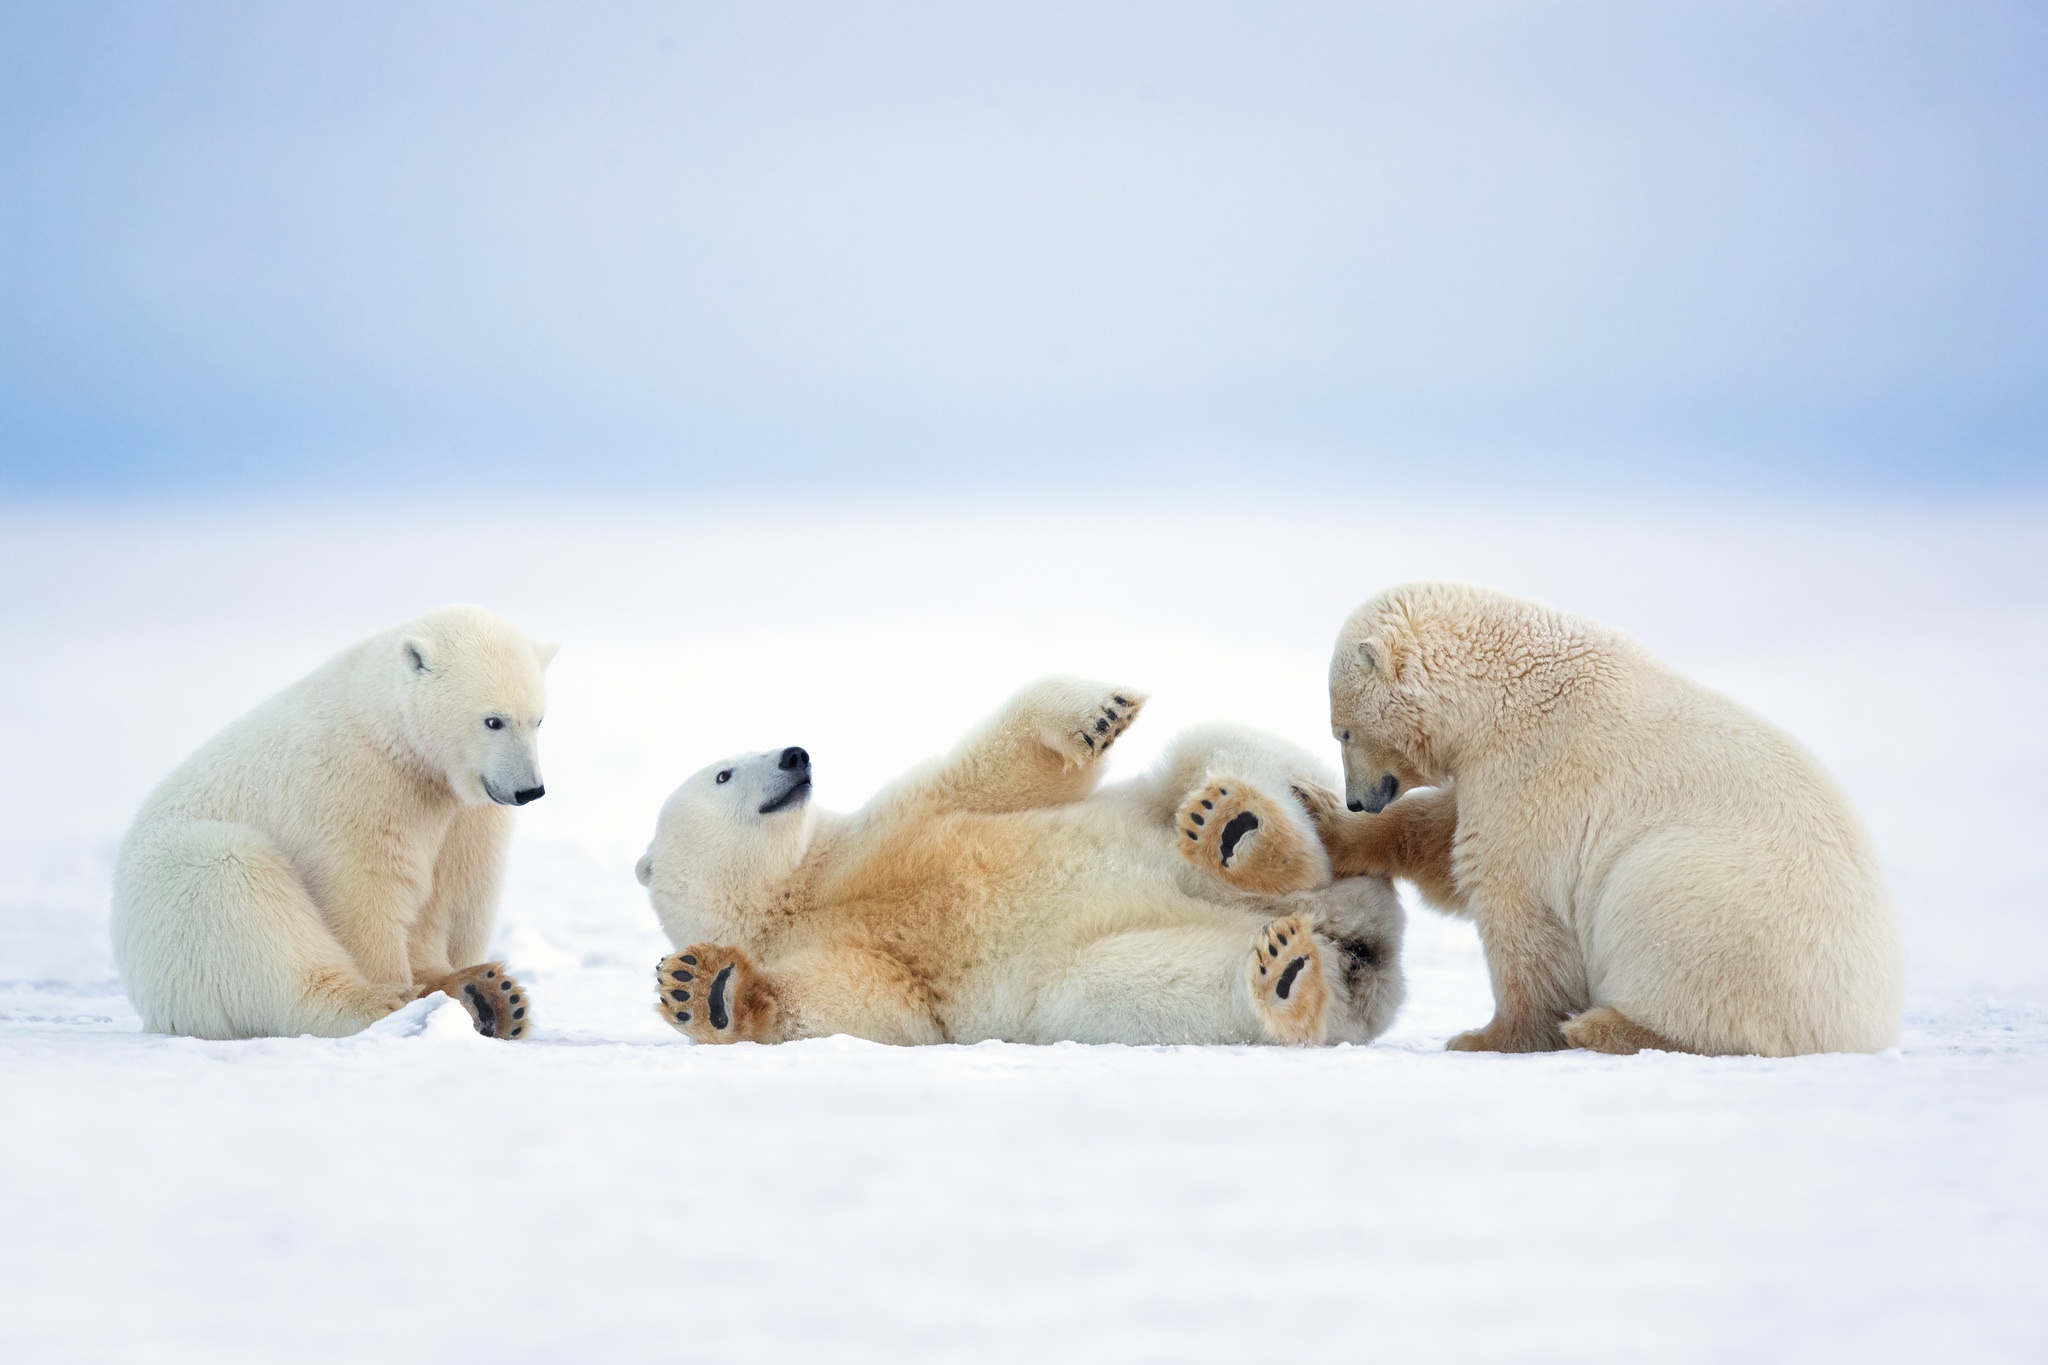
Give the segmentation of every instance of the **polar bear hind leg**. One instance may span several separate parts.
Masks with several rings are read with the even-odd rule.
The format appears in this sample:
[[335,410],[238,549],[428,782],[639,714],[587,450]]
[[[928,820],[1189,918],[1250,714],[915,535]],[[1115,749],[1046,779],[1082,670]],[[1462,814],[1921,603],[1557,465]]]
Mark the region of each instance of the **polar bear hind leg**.
[[1240,911],[1193,901],[1170,913],[1177,920],[1108,933],[1083,945],[1060,974],[1039,988],[1029,1020],[1017,1041],[1146,1044],[1315,1043],[1325,1042],[1331,951],[1312,937],[1308,915],[1293,915],[1264,924]]
[[1324,1041],[1326,1012],[1329,1001],[1320,948],[1304,916],[1297,914],[1270,922],[1264,927],[1247,966],[1253,1000],[1272,1042],[1287,1044],[1317,1044]]
[[353,1034],[415,998],[411,984],[369,982],[332,934],[289,862],[261,831],[243,824],[196,820],[165,830],[125,855],[117,872],[114,927],[115,952],[129,995],[150,1030],[221,1039],[310,1034],[331,1037]]
[[1176,815],[1177,847],[1185,858],[1239,890],[1274,896],[1324,885],[1331,881],[1328,855],[1306,811],[1290,791],[1274,798],[1237,777],[1222,776],[1188,793]]
[[1687,1052],[1695,1051],[1633,1021],[1616,1009],[1603,1005],[1586,1011],[1564,1022],[1561,1027],[1564,1037],[1573,1047],[1618,1055],[1629,1055],[1642,1051]]
[[468,1012],[477,1031],[487,1037],[517,1040],[526,1036],[533,1024],[528,991],[498,962],[487,962],[462,969],[419,983],[418,994],[423,997],[438,990],[456,1001]]

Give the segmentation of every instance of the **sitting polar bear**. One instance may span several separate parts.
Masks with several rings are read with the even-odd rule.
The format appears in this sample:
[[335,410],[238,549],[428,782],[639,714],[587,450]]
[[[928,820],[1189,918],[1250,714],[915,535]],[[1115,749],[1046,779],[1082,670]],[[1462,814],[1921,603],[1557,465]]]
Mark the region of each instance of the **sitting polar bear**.
[[1371,1040],[1387,1027],[1401,998],[1401,910],[1388,882],[1365,877],[1331,884],[1327,858],[1292,785],[1327,781],[1311,759],[1276,740],[1237,730],[1187,735],[1151,776],[1097,791],[1101,758],[1144,704],[1136,691],[1053,678],[1026,688],[947,757],[900,780],[850,817],[813,810],[809,755],[795,747],[714,764],[689,779],[669,798],[638,874],[677,953],[656,968],[662,1014],[698,1042],[775,1041],[842,1033],[895,1044],[956,1042],[1313,1043]]
[[[1623,633],[1481,588],[1427,581],[1394,588],[1360,608],[1341,629],[1330,671],[1332,725],[1343,751],[1350,811],[1319,811],[1337,873],[1410,877],[1437,907],[1475,917],[1494,986],[1495,1019],[1450,1041],[1455,1050],[1536,1051],[1572,1045],[1617,1053],[1649,1049],[1772,1055],[1883,1049],[1897,1035],[1903,995],[1903,953],[1897,915],[1875,849],[1845,797],[1810,755],[1769,723],[1677,674]],[[1403,786],[1436,787],[1393,800]]]
[[535,645],[498,617],[477,607],[452,606],[359,643],[227,728],[172,773],[146,802],[119,851],[114,881],[112,942],[128,995],[151,1030],[211,1038],[352,1034],[419,996],[441,989],[464,1004],[483,1034],[518,1039],[531,1025],[525,991],[496,963],[481,963],[491,931],[510,826],[510,810],[543,795],[535,744],[544,706],[543,673],[555,647]]

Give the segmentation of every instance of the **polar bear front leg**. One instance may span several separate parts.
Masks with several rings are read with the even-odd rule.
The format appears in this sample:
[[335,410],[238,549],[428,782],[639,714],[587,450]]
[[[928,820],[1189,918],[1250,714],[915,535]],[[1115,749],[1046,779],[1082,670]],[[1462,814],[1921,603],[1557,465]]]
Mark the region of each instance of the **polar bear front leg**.
[[1324,1043],[1329,991],[1323,972],[1320,949],[1304,916],[1297,914],[1268,923],[1259,936],[1246,967],[1254,1007],[1269,1038],[1275,1043],[1312,1045]]
[[1100,781],[1099,761],[1140,714],[1147,697],[1136,689],[1057,676],[1028,685],[920,779],[914,779],[910,787],[937,803],[968,810],[998,813],[1071,803],[1087,796]]
[[824,943],[778,958],[771,969],[759,968],[738,949],[699,945],[663,960],[657,969],[658,1011],[673,1026],[700,1042],[777,1042],[844,1034],[892,1045],[934,1044],[947,1041],[931,991],[907,966],[886,954],[855,945]]
[[1495,996],[1495,1016],[1485,1026],[1456,1035],[1448,1041],[1446,1050],[1512,1052],[1556,1051],[1570,1046],[1562,1022],[1585,1011],[1589,1005],[1584,962],[1558,918],[1534,896],[1515,888],[1478,888],[1470,897]]
[[1275,799],[1235,777],[1221,777],[1193,790],[1185,799],[1175,817],[1176,843],[1183,857],[1239,890],[1273,896],[1325,885],[1331,880],[1329,859],[1306,812],[1291,793]]
[[659,1014],[676,1029],[700,1043],[779,1042],[777,997],[772,986],[741,949],[699,943],[662,959],[656,969]]
[[1452,872],[1457,828],[1457,800],[1453,788],[1428,789],[1404,795],[1380,812],[1350,811],[1336,794],[1311,783],[1299,783],[1293,791],[1308,812],[1327,851],[1334,878],[1369,876],[1406,879],[1414,883],[1427,903],[1443,913],[1469,914],[1467,899]]

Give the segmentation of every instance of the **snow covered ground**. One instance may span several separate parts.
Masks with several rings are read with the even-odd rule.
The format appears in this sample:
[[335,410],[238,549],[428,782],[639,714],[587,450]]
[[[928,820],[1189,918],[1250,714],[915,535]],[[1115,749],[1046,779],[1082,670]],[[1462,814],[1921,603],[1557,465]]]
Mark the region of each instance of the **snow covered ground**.
[[[2048,719],[2048,508],[1513,508],[1454,514],[1440,504],[1119,511],[1157,497],[1110,483],[1040,507],[576,506],[442,516],[379,510],[0,509],[0,698],[7,780],[0,797],[0,1357],[10,1361],[534,1360],[972,1361],[2038,1359],[2048,1354]],[[631,872],[665,792],[719,754],[800,742],[816,757],[821,802],[847,807],[1041,671],[1080,672],[1151,688],[1156,700],[1115,756],[1127,772],[1193,719],[1252,719],[1329,752],[1322,682],[1329,639],[1348,608],[1391,580],[1439,573],[1493,583],[1612,621],[1801,735],[1849,786],[1887,855],[1903,904],[1913,977],[1904,1039],[1886,1055],[1791,1060],[1446,1056],[1442,1040],[1488,1015],[1485,973],[1470,929],[1418,911],[1411,923],[1409,1008],[1381,1043],[1321,1051],[1005,1046],[892,1050],[840,1038],[775,1048],[693,1048],[651,1017],[647,975],[663,944]],[[549,797],[522,814],[498,946],[533,987],[540,1029],[524,1046],[480,1040],[446,1002],[424,1001],[355,1039],[205,1043],[141,1035],[112,970],[104,911],[113,847],[147,788],[210,732],[352,639],[445,600],[480,600],[562,648],[542,743]]]

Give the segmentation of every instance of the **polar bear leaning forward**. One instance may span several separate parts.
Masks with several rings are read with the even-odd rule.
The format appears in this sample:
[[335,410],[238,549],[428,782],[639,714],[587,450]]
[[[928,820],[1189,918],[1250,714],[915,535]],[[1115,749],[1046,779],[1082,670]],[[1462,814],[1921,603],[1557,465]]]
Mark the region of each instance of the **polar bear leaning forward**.
[[1292,784],[1329,782],[1312,759],[1279,741],[1237,729],[1188,734],[1151,775],[1097,791],[1102,756],[1143,707],[1135,690],[1051,678],[1026,688],[947,757],[908,775],[848,817],[812,809],[809,755],[795,747],[711,765],[685,782],[665,804],[651,848],[636,868],[676,952],[656,968],[661,1014],[699,1042],[776,1041],[841,1033],[897,1044],[954,1042],[1315,1043],[1368,1040],[1386,1029],[1401,999],[1401,911],[1388,881],[1371,877],[1331,883],[1328,860]]
[[497,964],[482,961],[494,919],[512,808],[543,795],[535,736],[544,710],[543,671],[553,654],[481,607],[452,606],[359,643],[227,728],[174,771],[148,799],[121,847],[115,871],[112,940],[126,990],[150,1030],[210,1038],[351,1034],[418,997],[440,989],[461,1002],[485,1035],[522,1038],[531,1025],[526,992]]
[[1810,754],[1760,717],[1679,675],[1622,632],[1495,592],[1456,583],[1420,582],[1392,589],[1360,608],[1341,629],[1330,671],[1332,726],[1343,749],[1350,812],[1328,807],[1320,824],[1339,873],[1408,876],[1437,907],[1475,917],[1494,987],[1494,1020],[1449,1042],[1454,1050],[1534,1051],[1574,1046],[1619,1053],[1648,1049],[1773,1056],[1885,1048],[1899,1029],[1904,973],[1900,926],[1879,856],[1846,798]]

